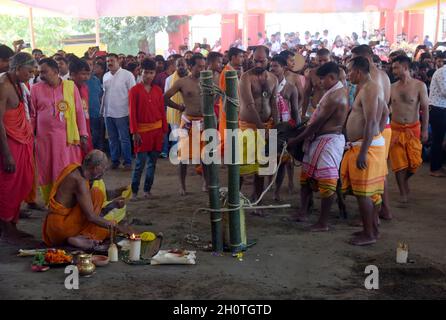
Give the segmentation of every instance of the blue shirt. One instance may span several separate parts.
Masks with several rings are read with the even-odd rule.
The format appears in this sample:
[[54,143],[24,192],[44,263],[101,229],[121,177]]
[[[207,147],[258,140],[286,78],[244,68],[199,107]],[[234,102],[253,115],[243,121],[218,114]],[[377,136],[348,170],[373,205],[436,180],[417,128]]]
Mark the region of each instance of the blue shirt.
[[89,93],[89,114],[90,118],[98,118],[101,116],[100,113],[101,104],[103,93],[103,89],[100,81],[97,77],[93,75],[86,83],[88,87]]

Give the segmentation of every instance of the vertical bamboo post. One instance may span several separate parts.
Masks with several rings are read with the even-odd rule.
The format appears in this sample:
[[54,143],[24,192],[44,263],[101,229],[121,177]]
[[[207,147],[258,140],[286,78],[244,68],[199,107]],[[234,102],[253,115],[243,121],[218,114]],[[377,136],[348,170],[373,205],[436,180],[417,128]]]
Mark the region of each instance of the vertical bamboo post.
[[[235,137],[232,142],[232,149],[225,152],[231,152],[231,163],[228,164],[228,208],[233,209],[240,206],[240,166],[236,157],[236,150],[239,146],[237,137]],[[238,100],[237,87],[238,78],[236,70],[231,70],[226,72],[225,76],[226,80],[226,95],[229,99],[226,99],[226,124],[227,130],[233,131],[238,129],[238,106],[234,104],[234,100]],[[229,223],[230,243],[231,251],[235,253],[242,251],[242,245],[240,219],[240,210],[238,210],[229,212]],[[228,135],[224,141],[228,142]]]
[[[202,100],[203,104],[204,126],[204,130],[211,129],[217,131],[217,125],[214,110],[214,94],[210,89],[213,85],[213,76],[212,71],[201,71],[200,79],[202,90]],[[207,171],[209,175],[209,194],[210,208],[216,210],[220,210],[221,206],[219,192],[219,182],[218,169],[215,163],[207,164]],[[214,252],[223,252],[223,241],[222,218],[221,212],[211,212],[211,219],[212,245]],[[210,157],[212,157],[217,150],[216,149],[211,151]]]

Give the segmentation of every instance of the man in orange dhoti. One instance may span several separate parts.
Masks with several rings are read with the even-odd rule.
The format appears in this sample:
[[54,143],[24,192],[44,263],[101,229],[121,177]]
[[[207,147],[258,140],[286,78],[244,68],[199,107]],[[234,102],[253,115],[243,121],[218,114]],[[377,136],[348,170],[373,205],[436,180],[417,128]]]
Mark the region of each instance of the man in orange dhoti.
[[[361,56],[367,59],[369,63],[371,79],[378,84],[379,88],[378,95],[379,95],[380,103],[384,103],[386,106],[386,110],[390,100],[391,83],[387,73],[377,67],[373,60],[373,51],[371,47],[367,45],[360,45],[352,49],[352,57]],[[392,216],[389,205],[389,200],[387,183],[387,179],[385,179],[384,188],[384,192],[382,196],[382,202],[381,209],[378,216],[386,220],[391,220]],[[385,125],[383,124],[380,126],[382,130],[382,134],[385,140],[386,154],[386,160],[388,157],[388,151],[390,146],[391,132],[389,119],[385,119],[387,120]]]
[[[76,164],[70,164],[64,168],[53,185],[50,193],[49,202],[49,211],[45,219],[43,227],[43,240],[47,246],[58,246],[68,244],[86,250],[95,248],[98,244],[109,236],[109,230],[116,227],[121,233],[129,233],[125,227],[119,226],[113,221],[108,221],[101,217],[107,212],[102,210],[105,199],[104,193],[97,187],[91,188],[93,182],[102,178],[108,165],[108,160],[105,154],[98,150],[94,150],[85,157],[82,165]],[[108,208],[122,208],[124,203],[122,198],[116,198]]]
[[385,155],[385,141],[381,134],[381,126],[385,121],[388,115],[386,104],[380,103],[379,96],[380,86],[370,77],[370,66],[368,60],[363,57],[354,57],[348,65],[349,78],[352,83],[358,85],[359,90],[347,120],[346,129],[348,144],[348,149],[344,155],[341,166],[341,174],[342,188],[344,192],[351,191],[357,198],[363,224],[363,230],[354,234],[350,244],[361,246],[375,243],[378,237],[378,222],[377,218],[381,202],[381,196],[384,191],[384,182],[387,169]]
[[33,161],[33,135],[31,125],[26,116],[21,83],[26,82],[32,77],[35,64],[35,60],[28,53],[19,53],[11,58],[10,71],[0,77],[0,199],[0,230],[2,240],[12,243],[18,243],[20,239],[29,235],[16,229],[19,218],[20,205],[31,191],[33,183],[34,172]]
[[[392,68],[394,74],[399,80],[391,86],[391,94],[392,122],[391,124],[392,136],[390,150],[390,157],[392,169],[395,173],[401,197],[400,201],[403,205],[408,202],[409,188],[408,181],[422,163],[422,142],[426,144],[428,137],[428,133],[429,113],[428,109],[429,103],[426,85],[422,82],[411,77],[410,72],[410,66],[411,60],[407,57],[400,56],[393,59]],[[420,110],[422,114],[422,125],[420,122]]]

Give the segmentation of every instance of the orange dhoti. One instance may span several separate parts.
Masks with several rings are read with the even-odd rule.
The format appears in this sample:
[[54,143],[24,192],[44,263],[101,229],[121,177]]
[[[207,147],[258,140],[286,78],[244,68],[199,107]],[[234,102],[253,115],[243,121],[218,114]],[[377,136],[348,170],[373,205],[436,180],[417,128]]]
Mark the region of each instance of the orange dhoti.
[[391,125],[387,125],[383,132],[382,131],[382,135],[385,140],[386,156],[385,154],[386,159],[388,159],[392,135],[392,130],[390,126]]
[[385,156],[385,139],[381,135],[374,137],[371,145],[368,149],[367,158],[367,168],[363,170],[359,169],[356,163],[360,152],[362,141],[347,144],[350,148],[345,152],[341,167],[341,173],[342,191],[345,193],[350,191],[353,195],[357,196],[370,197],[373,201],[375,205],[379,205],[382,201],[381,196],[383,194],[385,177],[387,173],[387,168]]
[[[56,201],[55,197],[60,184],[67,176],[80,166],[77,164],[71,164],[64,169],[56,181],[50,193],[49,206],[49,212],[45,219],[43,227],[43,240],[47,246],[56,246],[65,244],[68,238],[82,235],[90,239],[101,241],[105,239],[109,236],[109,231],[106,229],[90,222],[78,204],[71,208],[67,208]],[[105,198],[103,192],[98,188],[91,188],[91,196],[95,215],[99,215],[102,209]]]
[[393,121],[391,122],[392,129],[392,137],[390,151],[390,157],[392,169],[395,172],[407,169],[410,173],[415,173],[422,163],[422,145],[420,140],[421,130],[420,121],[412,124],[400,124]]

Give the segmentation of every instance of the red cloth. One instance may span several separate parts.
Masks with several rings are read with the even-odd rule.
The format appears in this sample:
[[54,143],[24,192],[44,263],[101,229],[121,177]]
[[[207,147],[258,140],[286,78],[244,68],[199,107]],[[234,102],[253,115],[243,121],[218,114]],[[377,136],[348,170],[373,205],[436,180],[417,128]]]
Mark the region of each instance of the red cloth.
[[[136,153],[156,151],[161,152],[165,134],[168,130],[162,90],[157,86],[153,86],[148,93],[143,84],[139,83],[129,91],[129,110],[130,130],[132,134],[139,133],[142,139],[142,144],[134,148]],[[149,130],[143,129],[152,126],[156,126],[157,122],[161,124],[158,128]]]
[[2,120],[5,127],[8,145],[16,166],[16,170],[13,174],[7,173],[3,170],[3,157],[0,157],[0,220],[7,222],[18,222],[21,202],[31,193],[34,178],[33,151],[33,136],[31,126],[26,117],[25,107],[22,101],[16,109],[11,109],[6,111]]

